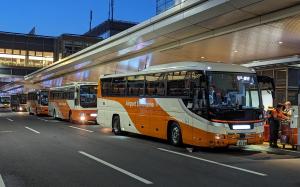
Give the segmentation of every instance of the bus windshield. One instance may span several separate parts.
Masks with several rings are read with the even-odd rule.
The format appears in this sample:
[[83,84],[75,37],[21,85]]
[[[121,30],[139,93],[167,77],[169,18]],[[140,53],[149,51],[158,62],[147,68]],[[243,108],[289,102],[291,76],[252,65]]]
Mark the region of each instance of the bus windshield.
[[96,97],[97,91],[97,85],[82,85],[84,86],[80,86],[80,106],[84,108],[93,108],[97,107],[97,95]]
[[255,74],[243,73],[216,72],[208,73],[208,81],[209,103],[211,108],[227,108],[250,109],[257,109],[260,107],[260,103],[258,87],[257,79]]
[[0,97],[0,102],[3,104],[10,104],[10,97]]
[[42,91],[40,94],[40,104],[43,106],[48,106],[48,91]]
[[22,104],[26,104],[27,100],[27,98],[26,94],[23,94],[19,95],[19,103]]

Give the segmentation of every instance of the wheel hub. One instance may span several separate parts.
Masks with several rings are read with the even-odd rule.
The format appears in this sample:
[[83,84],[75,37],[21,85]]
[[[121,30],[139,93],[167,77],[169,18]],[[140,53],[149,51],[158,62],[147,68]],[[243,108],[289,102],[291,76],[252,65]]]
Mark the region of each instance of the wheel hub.
[[174,129],[173,127],[172,134],[172,139],[174,143],[178,143],[180,134],[179,135],[179,130],[176,126]]

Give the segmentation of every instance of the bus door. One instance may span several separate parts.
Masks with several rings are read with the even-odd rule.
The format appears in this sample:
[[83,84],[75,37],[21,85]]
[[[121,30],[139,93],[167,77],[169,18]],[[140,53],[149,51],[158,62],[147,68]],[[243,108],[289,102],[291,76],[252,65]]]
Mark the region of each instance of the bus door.
[[257,76],[257,78],[260,90],[261,90],[262,99],[263,107],[264,105],[264,110],[267,111],[268,109],[268,107],[272,107],[274,106],[275,92],[275,86],[273,78],[266,76]]
[[[265,119],[267,119],[268,110],[270,110],[274,107],[275,91],[275,86],[273,78],[266,76],[257,76],[259,87],[261,93],[262,103],[264,107]],[[270,136],[268,120],[266,120],[264,127],[264,141],[269,141],[269,134]]]

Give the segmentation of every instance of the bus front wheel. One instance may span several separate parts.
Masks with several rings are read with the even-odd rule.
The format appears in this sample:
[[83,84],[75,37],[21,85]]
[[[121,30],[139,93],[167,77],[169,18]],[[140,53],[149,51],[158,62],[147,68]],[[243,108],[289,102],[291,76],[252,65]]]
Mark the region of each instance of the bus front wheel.
[[31,107],[29,109],[29,115],[33,115]]
[[169,130],[169,137],[168,135],[169,141],[170,143],[175,146],[180,146],[182,143],[182,136],[180,126],[176,123],[174,122],[170,125]]
[[120,126],[120,117],[118,115],[114,115],[116,116],[113,116],[112,123],[112,129],[115,135],[121,135],[122,133]]

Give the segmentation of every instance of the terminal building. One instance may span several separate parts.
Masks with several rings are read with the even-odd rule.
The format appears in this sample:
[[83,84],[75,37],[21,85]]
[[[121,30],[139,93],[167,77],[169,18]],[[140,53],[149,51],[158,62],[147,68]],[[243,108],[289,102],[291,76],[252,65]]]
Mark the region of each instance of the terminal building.
[[[4,90],[10,90],[10,87],[17,82],[23,83],[23,77],[41,68],[46,67],[88,47],[104,39],[108,38],[133,26],[137,23],[115,20],[107,20],[91,29],[91,30],[82,35],[68,34],[62,34],[58,37],[37,35],[33,32],[27,34],[7,32],[0,32],[0,87]],[[14,85],[11,89],[15,89]]]
[[[101,37],[105,39],[92,46],[75,41],[69,42],[60,42],[53,51],[53,58],[66,65],[62,67],[53,64],[25,77],[34,84],[51,86],[60,83],[64,84],[66,80],[97,81],[97,77],[102,73],[120,73],[128,71],[139,71],[149,66],[179,61],[206,61],[238,64],[255,68],[260,75],[268,75],[275,79],[276,87],[276,102],[282,102],[286,100],[296,102],[300,84],[290,77],[298,76],[299,60],[298,56],[300,52],[298,40],[299,36],[299,2],[292,0],[274,2],[270,0],[257,1],[253,0],[242,2],[232,0],[228,1],[212,0],[207,1],[201,0],[157,0],[156,12],[158,15],[142,23],[135,26],[136,23],[118,22],[119,28],[109,20],[84,33],[83,37]],[[106,72],[95,72],[102,62],[108,65]],[[70,36],[62,36],[60,40],[66,39]],[[88,56],[90,60],[79,59]],[[38,80],[34,76],[38,75],[42,77]],[[122,30],[126,29],[126,31],[113,35]],[[64,58],[74,53],[71,57]],[[87,50],[82,48],[89,46]]]
[[[104,81],[105,76],[109,77],[107,87],[113,88],[111,93],[121,96],[133,94],[140,96],[145,96],[145,91],[140,95],[138,89],[128,90],[128,82],[132,82],[132,88],[137,84],[145,86],[146,76],[134,76],[134,72],[146,70],[152,73],[148,81],[157,80],[163,92],[158,96],[167,97],[168,80],[170,75],[170,80],[177,76],[182,78],[182,72],[176,72],[182,65],[170,67],[170,63],[180,62],[186,64],[192,64],[196,62],[202,62],[201,76],[203,81],[202,97],[207,97],[208,90],[214,90],[215,84],[208,88],[209,71],[222,74],[227,71],[238,76],[234,81],[247,82],[254,73],[273,78],[275,83],[275,103],[290,100],[293,106],[298,107],[299,101],[300,71],[300,60],[299,56],[300,50],[300,2],[293,0],[280,1],[266,0],[250,0],[246,1],[226,0],[188,0],[184,1],[157,1],[159,7],[156,16],[117,34],[113,32],[105,32],[100,28],[96,28],[84,34],[86,36],[99,37],[107,34],[114,35],[77,52],[72,49],[73,54],[25,76],[25,83],[6,87],[9,90],[16,90],[18,86],[22,86],[22,91],[27,92],[34,90],[47,89],[57,87],[62,87],[73,82],[99,82],[101,76]],[[274,104],[272,91],[266,90],[270,102],[263,104],[260,89],[256,86],[256,105],[247,104],[246,100],[252,100],[252,91],[253,81],[247,83],[251,87],[238,91],[241,86],[224,81],[219,86],[219,97],[224,87],[228,90],[227,96],[223,95],[227,99],[216,105],[217,111],[222,111],[223,106],[230,101],[235,101],[235,105],[230,105],[230,111],[239,111],[245,118],[253,115],[247,115],[240,111],[246,111],[250,108],[262,111],[258,118],[263,121],[262,105],[265,109]],[[300,142],[300,127],[294,124],[293,139],[298,138],[296,142]],[[213,104],[202,103],[202,111],[205,116]],[[159,67],[168,73],[155,73],[155,67]],[[158,94],[158,89],[151,88],[147,92]],[[242,73],[249,74],[241,76],[239,69],[248,69]],[[147,99],[142,99],[136,102],[148,103]],[[220,76],[216,80],[225,80],[224,76]],[[259,80],[255,74],[251,80]],[[56,116],[56,110],[49,112]],[[183,87],[174,87],[178,91]],[[227,119],[221,123],[230,123]],[[235,124],[241,122],[236,119]],[[115,74],[121,74],[120,78]],[[232,115],[232,118],[240,118]],[[249,69],[241,66],[253,68]],[[153,132],[157,133],[153,127]]]

